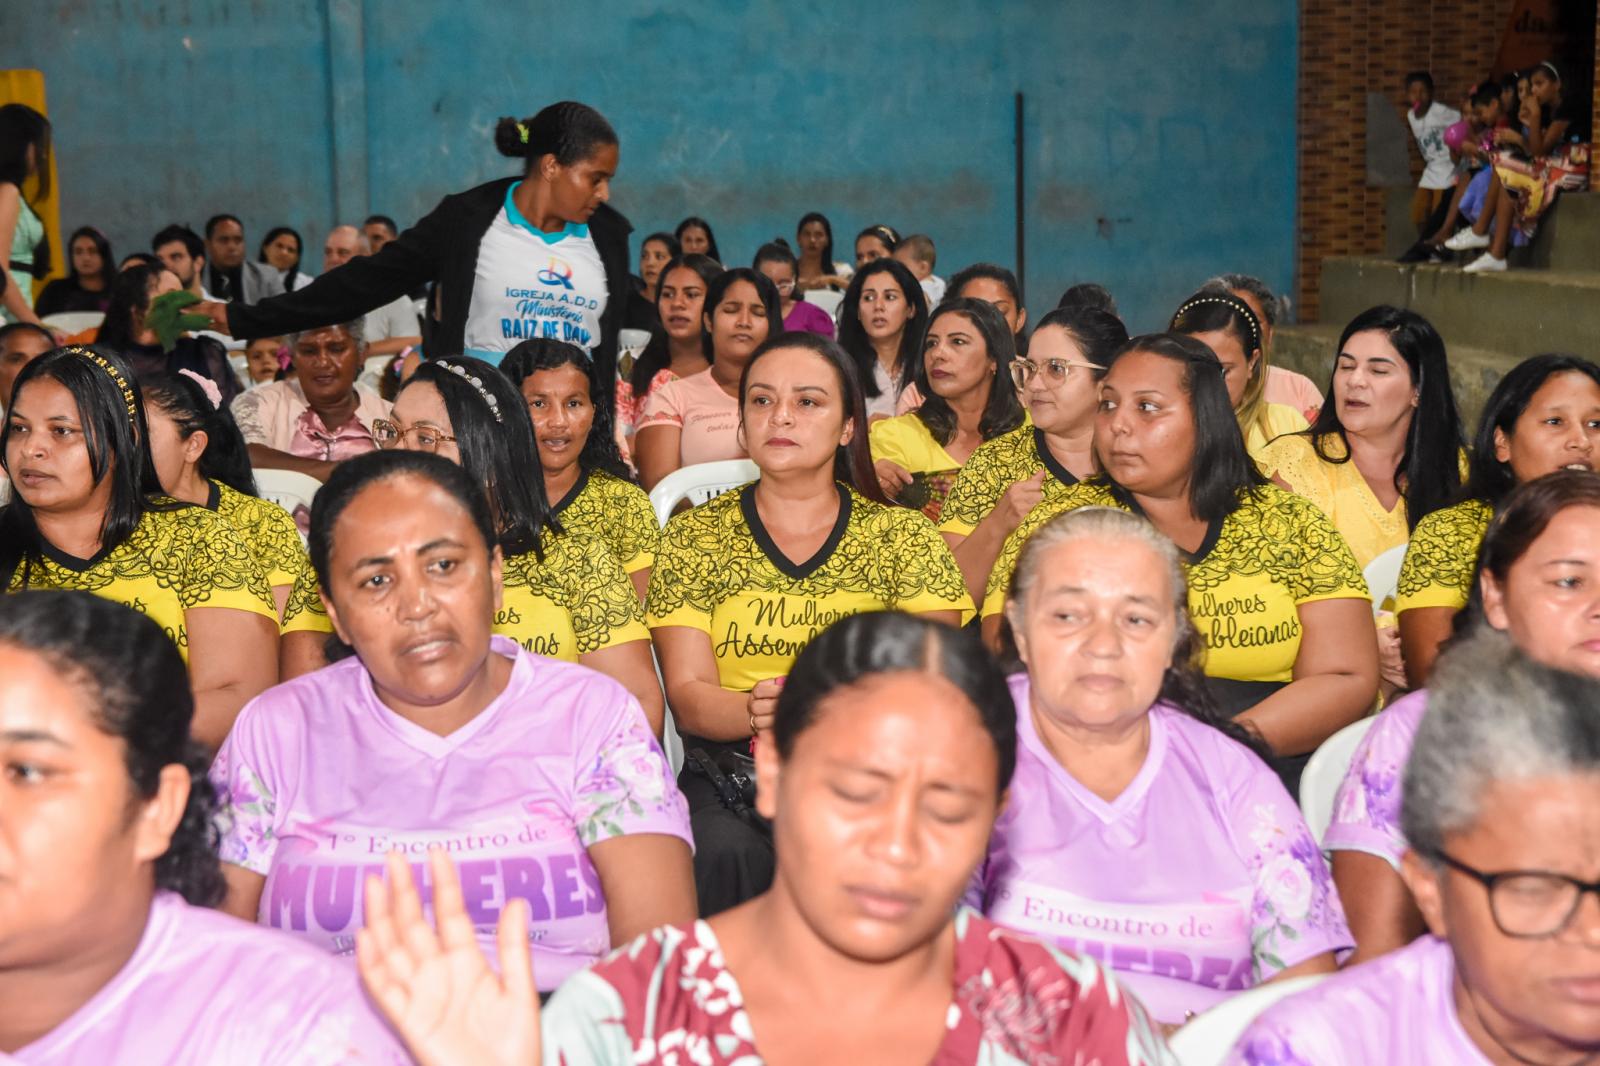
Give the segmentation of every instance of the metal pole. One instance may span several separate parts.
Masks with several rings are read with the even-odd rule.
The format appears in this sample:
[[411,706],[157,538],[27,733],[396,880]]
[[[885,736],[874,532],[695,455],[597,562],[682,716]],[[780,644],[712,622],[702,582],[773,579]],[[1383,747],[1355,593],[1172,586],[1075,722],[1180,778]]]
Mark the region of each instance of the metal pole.
[[1015,268],[1019,289],[1019,302],[1025,304],[1025,293],[1026,273],[1024,175],[1025,152],[1024,129],[1024,93],[1016,92],[1014,99],[1014,104],[1015,234]]

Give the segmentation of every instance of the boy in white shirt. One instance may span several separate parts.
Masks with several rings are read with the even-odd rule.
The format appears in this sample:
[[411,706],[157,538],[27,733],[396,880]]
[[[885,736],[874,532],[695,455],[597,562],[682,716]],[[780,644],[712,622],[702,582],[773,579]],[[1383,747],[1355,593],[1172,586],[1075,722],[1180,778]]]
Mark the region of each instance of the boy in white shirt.
[[945,294],[946,282],[933,273],[936,261],[936,250],[931,238],[922,234],[914,234],[905,238],[896,246],[893,257],[907,267],[919,281],[930,309],[937,305]]
[[1409,105],[1407,117],[1424,163],[1424,169],[1411,205],[1411,219],[1420,234],[1455,182],[1454,164],[1444,138],[1445,129],[1461,120],[1460,112],[1435,100],[1433,79],[1427,71],[1414,71],[1406,75],[1406,88]]

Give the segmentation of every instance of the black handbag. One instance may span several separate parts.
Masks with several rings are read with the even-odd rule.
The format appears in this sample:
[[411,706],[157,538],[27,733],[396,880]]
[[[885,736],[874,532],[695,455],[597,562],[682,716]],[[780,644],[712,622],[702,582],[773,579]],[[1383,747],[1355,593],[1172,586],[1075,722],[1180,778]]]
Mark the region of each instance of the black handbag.
[[736,815],[748,825],[770,839],[772,830],[771,823],[755,809],[757,786],[754,758],[727,748],[719,747],[715,748],[695,747],[685,752],[685,765],[711,783],[722,806]]

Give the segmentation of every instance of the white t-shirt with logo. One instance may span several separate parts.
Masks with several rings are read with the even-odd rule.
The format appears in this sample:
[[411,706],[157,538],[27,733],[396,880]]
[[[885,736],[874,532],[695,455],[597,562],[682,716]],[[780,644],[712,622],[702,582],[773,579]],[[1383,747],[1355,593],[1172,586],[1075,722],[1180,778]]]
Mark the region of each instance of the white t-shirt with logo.
[[586,225],[569,223],[558,233],[543,233],[521,216],[512,199],[519,182],[508,188],[505,203],[480,243],[473,290],[465,332],[465,352],[494,363],[521,341],[538,337],[561,340],[591,351],[600,342],[600,320],[609,299],[604,266]]
[[1461,113],[1435,100],[1420,119],[1414,111],[1408,108],[1406,114],[1425,164],[1419,183],[1420,188],[1432,190],[1448,188],[1454,183],[1454,168],[1449,149],[1443,140],[1446,128],[1461,120]]

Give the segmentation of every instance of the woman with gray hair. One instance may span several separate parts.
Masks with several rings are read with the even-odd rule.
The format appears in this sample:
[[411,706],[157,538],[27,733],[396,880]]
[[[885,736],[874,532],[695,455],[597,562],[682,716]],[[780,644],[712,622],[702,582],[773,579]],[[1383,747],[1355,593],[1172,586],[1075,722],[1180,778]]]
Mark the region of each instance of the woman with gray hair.
[[1433,707],[1421,724],[1405,775],[1403,828],[1410,843],[1402,871],[1432,934],[1369,965],[1356,967],[1267,1011],[1242,1038],[1230,1061],[1241,1066],[1315,1066],[1352,1063],[1569,1064],[1593,1062],[1600,1053],[1600,901],[1600,845],[1600,681],[1529,659],[1505,634],[1485,632],[1446,653],[1435,676]]
[[1240,727],[1216,713],[1194,661],[1201,644],[1188,616],[1184,575],[1177,548],[1145,518],[1113,508],[1087,507],[1053,518],[1031,537],[1019,557],[1006,610],[1018,653],[1028,670],[1009,679],[1017,710],[1018,762],[1008,799],[966,900],[999,922],[1109,964],[1159,1021],[1173,1027],[1235,992],[1275,978],[1334,971],[1334,953],[1352,944],[1327,868],[1296,805]]
[[252,464],[258,468],[294,470],[324,481],[338,462],[378,448],[372,433],[372,420],[388,418],[392,405],[356,380],[363,367],[365,347],[361,317],[348,322],[310,329],[288,337],[293,377],[255,387],[235,398],[230,408],[247,444]]
[[[1476,589],[1462,622],[1467,629],[1483,625],[1505,632],[1524,653],[1548,667],[1600,678],[1600,475],[1587,471],[1563,471],[1527,483],[1514,492],[1484,537]],[[1331,852],[1334,878],[1345,904],[1358,949],[1347,965],[1367,960],[1404,946],[1423,932],[1423,919],[1400,873],[1407,840],[1402,832],[1400,779],[1420,722],[1431,701],[1427,690],[1418,690],[1393,703],[1380,715],[1358,749],[1335,801],[1335,811],[1322,845]]]

